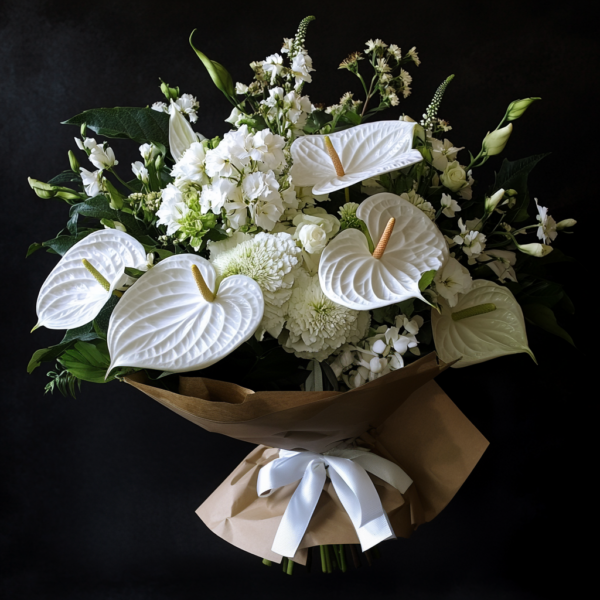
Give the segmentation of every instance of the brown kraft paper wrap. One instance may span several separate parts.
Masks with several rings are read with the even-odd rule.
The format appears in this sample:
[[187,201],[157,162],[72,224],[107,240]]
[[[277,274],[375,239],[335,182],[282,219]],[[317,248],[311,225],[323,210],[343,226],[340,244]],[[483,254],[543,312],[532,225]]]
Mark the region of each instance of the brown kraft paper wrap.
[[[434,352],[407,366],[349,392],[254,392],[231,383],[200,378],[180,377],[179,394],[147,385],[143,372],[127,377],[125,381],[185,418],[207,430],[253,443],[259,444],[200,507],[197,513],[212,531],[235,546],[261,557],[280,563],[281,557],[270,550],[280,521],[297,484],[288,485],[263,498],[257,497],[256,486],[259,468],[278,457],[278,448],[324,452],[343,442],[355,440],[361,445],[397,464],[411,477],[413,483],[404,495],[375,476],[371,476],[397,536],[408,537],[417,526],[434,518],[448,503],[464,482],[489,444],[432,379],[447,365],[439,365]],[[322,544],[359,543],[356,533],[332,486],[328,481],[294,560],[302,564],[306,562],[306,548]]]

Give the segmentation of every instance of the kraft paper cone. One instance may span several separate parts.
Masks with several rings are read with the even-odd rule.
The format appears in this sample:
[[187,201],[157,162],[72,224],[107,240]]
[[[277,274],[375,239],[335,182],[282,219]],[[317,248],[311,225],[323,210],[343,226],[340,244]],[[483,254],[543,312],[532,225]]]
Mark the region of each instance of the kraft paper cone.
[[[376,453],[398,464],[414,481],[404,495],[376,477],[372,478],[397,536],[408,537],[417,526],[434,518],[447,504],[464,482],[489,444],[432,379],[449,365],[438,364],[436,354],[432,353],[405,367],[349,392],[256,392],[231,383],[201,378],[180,377],[179,394],[149,385],[144,373],[137,373],[124,380],[178,414],[205,429],[259,445],[242,462],[196,512],[212,531],[234,545],[258,556],[280,563],[281,557],[271,551],[272,542],[284,512],[297,484],[284,487],[265,498],[257,498],[256,487],[258,472],[263,465],[277,457],[279,448],[323,452],[344,442],[356,440]],[[332,486],[328,481],[294,561],[305,564],[307,547],[323,544],[359,543],[353,527]]]

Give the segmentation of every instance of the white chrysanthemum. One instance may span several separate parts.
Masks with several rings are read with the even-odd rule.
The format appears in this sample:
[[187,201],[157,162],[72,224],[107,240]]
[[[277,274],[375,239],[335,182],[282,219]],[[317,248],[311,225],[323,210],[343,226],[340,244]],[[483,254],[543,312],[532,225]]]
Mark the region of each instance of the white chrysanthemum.
[[356,311],[337,304],[325,296],[321,288],[318,275],[311,276],[303,270],[297,277],[289,304],[286,330],[280,339],[285,349],[300,358],[324,360],[345,343],[357,343],[366,335],[370,322],[370,313],[366,311]]
[[301,265],[302,255],[293,238],[287,233],[268,234],[260,233],[254,236],[238,232],[226,240],[208,243],[211,262],[220,277],[227,277],[231,275],[242,274],[252,278],[257,282],[263,292],[265,303],[264,316],[255,336],[260,340],[266,331],[274,337],[278,337],[283,327],[293,286]]
[[413,190],[409,190],[411,191],[404,193],[399,196],[408,201],[412,204],[418,208],[424,213],[433,221],[435,218],[435,210],[431,203],[427,201]]

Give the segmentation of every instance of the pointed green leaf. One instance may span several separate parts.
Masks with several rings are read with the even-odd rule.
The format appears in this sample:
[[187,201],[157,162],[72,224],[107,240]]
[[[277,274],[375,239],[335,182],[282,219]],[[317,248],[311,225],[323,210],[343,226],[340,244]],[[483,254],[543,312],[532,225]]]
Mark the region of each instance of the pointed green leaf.
[[542,304],[526,304],[522,309],[525,317],[527,321],[539,327],[552,334],[562,338],[570,344],[575,346],[572,338],[563,328],[558,325],[556,318],[552,309]]
[[204,65],[217,88],[227,96],[234,97],[235,91],[232,78],[228,71],[220,64],[215,61],[211,60],[204,54],[197,49],[195,47],[192,41],[192,38],[196,30],[193,30],[190,36],[189,42],[191,46]]

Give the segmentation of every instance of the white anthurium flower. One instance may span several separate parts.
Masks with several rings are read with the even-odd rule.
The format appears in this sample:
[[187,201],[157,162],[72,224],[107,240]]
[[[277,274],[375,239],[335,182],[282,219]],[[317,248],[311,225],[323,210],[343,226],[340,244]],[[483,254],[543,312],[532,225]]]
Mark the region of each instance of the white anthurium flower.
[[322,135],[308,135],[297,138],[291,146],[293,165],[290,172],[295,185],[300,186],[313,186],[313,194],[327,194],[339,189],[345,188],[375,176],[406,167],[421,161],[422,157],[418,151],[412,149],[414,123],[399,121],[382,121],[363,124],[326,136]]
[[68,250],[43,284],[37,301],[38,326],[61,330],[77,328],[90,322],[95,318],[113,293],[128,278],[124,273],[125,266],[143,270],[147,263],[145,250],[142,244],[126,233],[114,228],[93,232]]
[[254,280],[244,275],[232,275],[222,280],[217,289],[217,272],[206,259],[189,253],[169,257],[153,267],[122,298],[111,315],[107,339],[111,360],[110,369],[119,366],[146,368],[175,372],[184,372],[206,368],[229,354],[252,336],[263,318],[264,302],[262,291]]
[[419,289],[419,281],[423,273],[432,270],[439,270],[447,258],[448,250],[444,237],[434,223],[418,208],[406,200],[390,193],[382,193],[370,197],[359,206],[356,213],[357,217],[364,221],[373,241],[377,246],[372,255],[366,236],[358,229],[348,229],[341,232],[324,249],[319,267],[320,282],[324,293],[332,300],[348,308],[359,310],[371,310],[403,301],[410,298],[423,298]]
[[460,368],[486,361],[501,356],[519,353],[527,353],[535,360],[534,356],[528,345],[523,314],[521,308],[511,292],[505,287],[486,280],[475,280],[470,292],[461,296],[453,308],[442,298],[438,298],[442,313],[431,310],[433,334],[437,353],[441,360],[447,363],[460,359],[453,367]]
[[177,162],[180,160],[187,149],[194,143],[206,138],[194,132],[190,124],[176,104],[171,99],[171,104],[169,108],[169,147],[173,156]]

